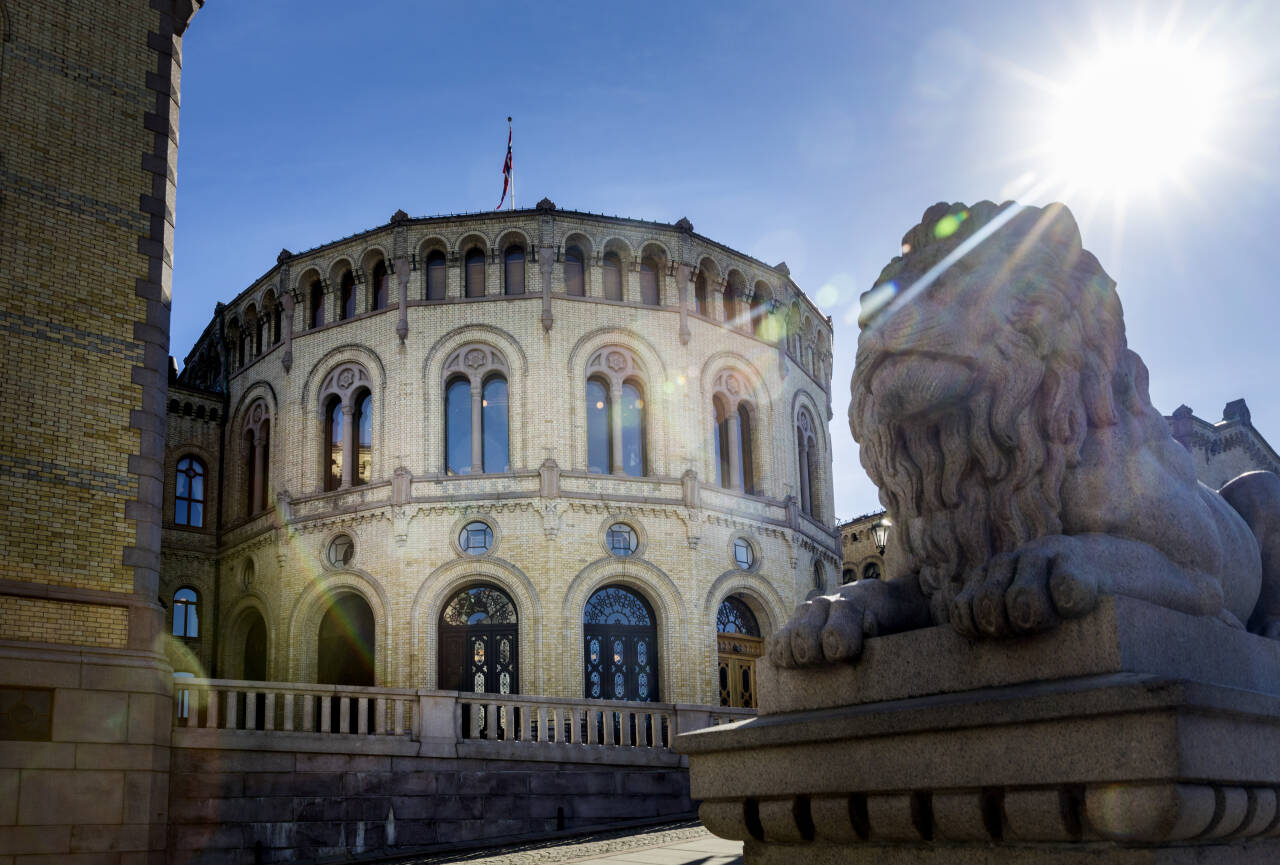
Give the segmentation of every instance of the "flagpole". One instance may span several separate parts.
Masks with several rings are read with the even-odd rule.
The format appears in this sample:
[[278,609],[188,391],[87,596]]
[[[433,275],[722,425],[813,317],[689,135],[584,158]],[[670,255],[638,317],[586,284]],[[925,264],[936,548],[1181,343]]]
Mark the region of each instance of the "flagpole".
[[[512,193],[511,198],[510,211],[516,209],[516,202],[515,204],[516,194],[515,176],[514,165],[514,161],[513,159],[511,170],[511,189]],[[511,140],[512,130],[512,117],[508,116],[509,130],[509,140]]]

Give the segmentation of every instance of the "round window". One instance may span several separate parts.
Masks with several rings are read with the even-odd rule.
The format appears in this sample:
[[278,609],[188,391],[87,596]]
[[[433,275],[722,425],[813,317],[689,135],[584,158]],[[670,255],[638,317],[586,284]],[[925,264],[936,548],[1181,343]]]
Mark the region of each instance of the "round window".
[[458,543],[461,550],[465,553],[471,555],[480,555],[489,551],[493,544],[493,532],[490,526],[482,521],[474,521],[465,525],[460,532]]
[[637,550],[638,540],[635,530],[630,526],[624,523],[615,523],[607,530],[606,544],[609,550],[613,555],[625,557],[633,554]]
[[337,567],[347,566],[354,559],[354,542],[348,535],[342,534],[334,538],[330,543],[328,550],[328,560],[330,565]]
[[755,562],[755,553],[750,543],[744,537],[735,539],[733,548],[735,561],[738,567],[743,570],[750,570],[753,566]]

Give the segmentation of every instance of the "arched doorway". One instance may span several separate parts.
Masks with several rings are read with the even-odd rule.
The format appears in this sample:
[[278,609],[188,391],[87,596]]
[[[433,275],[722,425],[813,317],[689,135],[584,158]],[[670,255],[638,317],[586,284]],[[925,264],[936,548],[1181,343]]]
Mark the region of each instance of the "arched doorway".
[[[255,612],[248,613],[249,622],[245,631],[242,660],[242,679],[249,681],[267,681],[267,636],[266,627],[261,615]],[[255,727],[260,730],[265,729],[266,695],[260,691],[255,698]],[[242,701],[238,708],[238,713],[244,717],[247,709],[247,704]],[[243,729],[245,720],[242,716],[238,721]]]
[[[332,602],[321,621],[317,643],[317,683],[366,687],[375,685],[375,627],[373,613],[365,599],[357,594],[347,593]],[[335,732],[341,729],[341,701],[333,698],[330,702],[329,729]],[[358,728],[358,702],[353,699],[348,701],[347,729],[355,732]],[[368,716],[365,721],[369,729],[374,729],[373,714],[376,701],[370,699],[367,703]],[[319,723],[320,701],[316,701],[316,710]]]
[[763,653],[763,641],[758,621],[749,606],[739,596],[728,596],[720,605],[717,616],[718,679],[720,706],[756,708],[756,661]]
[[496,587],[478,584],[458,592],[445,607],[440,616],[437,672],[438,688],[446,690],[511,694],[519,693],[518,618],[516,606],[508,595]]
[[583,619],[584,639],[585,697],[592,699],[611,699],[645,701],[659,700],[658,675],[658,650],[656,622],[651,606],[639,594],[627,588],[615,585],[601,588],[590,597],[585,606]]

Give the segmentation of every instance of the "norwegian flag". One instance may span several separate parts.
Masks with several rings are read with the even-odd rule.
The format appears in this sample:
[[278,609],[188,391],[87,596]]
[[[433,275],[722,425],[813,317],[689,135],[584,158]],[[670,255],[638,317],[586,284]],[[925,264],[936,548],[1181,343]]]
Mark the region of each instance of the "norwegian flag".
[[[503,176],[503,185],[502,196],[498,205],[494,210],[500,210],[506,197],[508,190],[512,185],[513,174],[512,140],[511,119],[509,116],[509,129],[508,144],[502,172]],[[514,191],[513,193],[513,206],[514,204]]]

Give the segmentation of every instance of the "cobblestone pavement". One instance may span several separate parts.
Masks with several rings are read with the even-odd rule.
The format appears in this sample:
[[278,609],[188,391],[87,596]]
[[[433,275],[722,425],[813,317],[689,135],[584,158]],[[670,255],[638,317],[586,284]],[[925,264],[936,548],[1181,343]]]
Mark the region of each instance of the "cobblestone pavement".
[[446,865],[450,863],[467,863],[471,865],[603,865],[742,865],[742,844],[713,836],[695,820],[646,829],[584,836],[568,840],[535,842],[495,849],[385,860],[384,865]]

